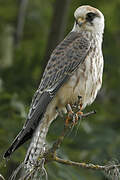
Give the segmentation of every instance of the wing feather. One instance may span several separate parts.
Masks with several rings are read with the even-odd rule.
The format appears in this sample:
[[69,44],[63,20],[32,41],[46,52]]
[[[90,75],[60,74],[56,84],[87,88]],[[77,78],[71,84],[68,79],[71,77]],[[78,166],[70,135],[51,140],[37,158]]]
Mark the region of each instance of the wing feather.
[[28,117],[23,128],[13,142],[11,146],[5,154],[4,157],[6,157],[10,155],[16,149],[27,140],[31,137],[40,120],[44,114],[48,105],[56,94],[59,89],[69,78],[72,74],[85,59],[88,54],[90,47],[90,42],[87,38],[83,33],[71,32],[70,32],[66,38],[59,44],[53,52],[47,65],[44,72],[43,77],[40,84],[38,89],[35,94],[33,98],[28,116]]

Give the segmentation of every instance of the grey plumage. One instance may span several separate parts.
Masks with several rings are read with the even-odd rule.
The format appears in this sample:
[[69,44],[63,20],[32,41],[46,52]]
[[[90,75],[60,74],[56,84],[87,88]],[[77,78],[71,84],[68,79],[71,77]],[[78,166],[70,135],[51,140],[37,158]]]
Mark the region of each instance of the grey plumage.
[[[49,127],[51,123],[57,116],[56,108],[57,106],[60,110],[65,109],[66,104],[71,103],[76,103],[78,96],[82,96],[82,108],[84,109],[87,105],[92,103],[96,97],[97,93],[101,86],[102,82],[103,64],[103,60],[101,47],[102,41],[102,36],[104,28],[104,18],[101,12],[98,10],[89,6],[80,6],[75,12],[75,17],[77,22],[75,22],[73,29],[68,35],[56,48],[52,53],[44,72],[40,85],[33,98],[27,120],[21,131],[15,139],[9,149],[5,153],[4,157],[10,156],[15,150],[27,140],[32,137],[32,141],[28,150],[25,160],[28,170],[32,163],[36,163],[37,159],[44,149],[45,140]],[[98,14],[88,18],[88,13]]]
[[9,156],[14,151],[27,140],[32,137],[32,135],[34,131],[42,117],[45,111],[47,106],[53,98],[59,89],[69,78],[74,71],[75,71],[79,64],[83,62],[87,54],[90,47],[90,43],[85,35],[84,37],[82,33],[70,32],[68,36],[60,43],[53,52],[47,65],[42,78],[40,85],[33,98],[27,120],[22,130],[13,142],[13,143],[4,156],[5,157]]

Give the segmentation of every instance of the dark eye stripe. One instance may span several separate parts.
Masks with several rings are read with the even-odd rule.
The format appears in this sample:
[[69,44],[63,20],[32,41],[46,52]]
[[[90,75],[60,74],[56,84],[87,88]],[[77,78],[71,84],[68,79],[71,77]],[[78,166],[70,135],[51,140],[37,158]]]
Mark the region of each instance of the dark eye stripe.
[[90,13],[87,13],[86,18],[87,21],[91,22],[91,21],[98,15],[92,12],[88,12]]

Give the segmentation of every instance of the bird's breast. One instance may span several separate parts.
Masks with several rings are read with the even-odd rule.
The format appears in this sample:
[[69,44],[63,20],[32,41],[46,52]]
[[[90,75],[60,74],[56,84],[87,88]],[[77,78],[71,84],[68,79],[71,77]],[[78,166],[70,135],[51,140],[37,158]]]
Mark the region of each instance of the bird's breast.
[[56,97],[59,105],[57,106],[64,106],[68,103],[72,104],[78,101],[78,96],[82,96],[82,108],[83,108],[87,107],[85,106],[92,103],[95,99],[98,92],[101,87],[102,83],[103,65],[103,58],[102,53],[100,49],[98,50],[94,49],[93,51],[92,48],[88,55],[84,61],[78,68],[66,83],[62,86],[58,92]]
[[77,82],[75,87],[74,88],[74,95],[75,93],[76,97],[81,96],[82,98],[82,108],[83,108],[87,107],[85,106],[92,103],[95,99],[99,90],[101,87],[102,83],[103,65],[103,59],[102,55],[98,56],[93,53],[92,53],[90,54],[89,54],[84,62],[75,73],[77,78]]

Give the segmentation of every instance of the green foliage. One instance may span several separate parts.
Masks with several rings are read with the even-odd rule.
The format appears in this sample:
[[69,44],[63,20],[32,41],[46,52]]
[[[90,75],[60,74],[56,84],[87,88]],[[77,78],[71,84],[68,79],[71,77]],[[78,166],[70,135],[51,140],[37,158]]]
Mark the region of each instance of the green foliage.
[[[25,120],[32,97],[40,81],[44,59],[43,59],[49,32],[53,10],[54,0],[41,0],[29,1],[25,21],[24,32],[20,47],[16,48],[14,46],[14,32],[16,27],[19,4],[18,1],[10,0],[2,0],[0,3],[0,56],[0,129],[0,152],[1,156],[8,147],[21,128]],[[97,109],[97,114],[82,121],[79,127],[75,127],[71,133],[66,138],[58,153],[63,158],[81,162],[91,162],[97,164],[105,164],[109,161],[116,159],[119,161],[120,137],[120,112],[119,108],[120,104],[120,85],[119,81],[120,75],[120,59],[119,61],[120,47],[120,0],[109,1],[105,0],[97,1],[80,0],[72,0],[69,11],[69,15],[68,24],[66,30],[66,35],[72,27],[74,21],[73,14],[74,10],[79,6],[85,4],[89,4],[98,8],[104,13],[106,23],[103,48],[104,54],[105,64],[103,86],[101,91],[94,104],[86,109],[86,111],[94,109]],[[69,179],[74,180],[78,179],[81,180],[103,180],[104,178],[103,174],[94,172],[87,170],[83,170],[79,168],[65,166],[55,163],[47,165],[47,170],[49,175],[49,179],[54,180],[65,180]],[[24,158],[27,148],[26,144],[14,153],[11,158],[6,167],[1,169],[1,172],[7,179],[11,172]],[[48,138],[49,143],[53,143],[59,135],[62,129],[64,123],[62,119],[57,119],[50,128]]]

